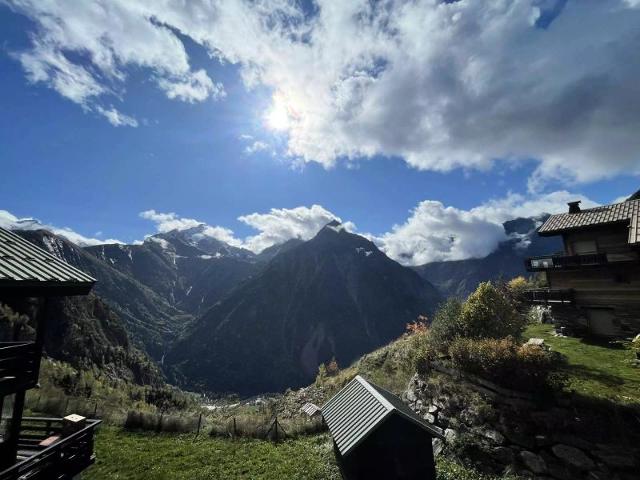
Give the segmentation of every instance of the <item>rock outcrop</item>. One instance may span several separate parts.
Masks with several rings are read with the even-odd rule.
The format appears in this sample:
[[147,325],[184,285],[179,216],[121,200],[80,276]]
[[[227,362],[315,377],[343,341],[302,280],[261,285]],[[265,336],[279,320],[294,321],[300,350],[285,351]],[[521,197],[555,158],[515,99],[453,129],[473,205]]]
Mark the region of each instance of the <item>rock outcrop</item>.
[[443,432],[448,451],[483,471],[496,474],[511,473],[540,480],[581,480],[586,479],[637,480],[640,469],[640,425],[633,409],[567,398],[547,398],[544,402],[524,399],[521,393],[515,392],[513,397],[506,395],[503,388],[499,394],[492,394],[485,384],[481,386],[441,373],[432,372],[428,378],[417,375],[413,378],[405,395],[405,401],[424,418]]

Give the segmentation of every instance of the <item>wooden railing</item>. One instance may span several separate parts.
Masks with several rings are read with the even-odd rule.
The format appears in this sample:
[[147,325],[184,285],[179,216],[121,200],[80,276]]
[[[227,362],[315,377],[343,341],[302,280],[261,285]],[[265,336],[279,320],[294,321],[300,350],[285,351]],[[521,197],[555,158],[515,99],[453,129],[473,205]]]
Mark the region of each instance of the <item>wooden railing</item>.
[[0,342],[0,396],[7,395],[19,391],[35,387],[38,381],[38,377],[40,357],[40,352],[37,346],[34,342]]
[[570,289],[537,289],[533,290],[529,290],[525,292],[525,300],[531,303],[553,303],[570,304],[574,302],[574,291]]
[[608,258],[606,253],[596,253],[598,254],[576,255],[567,256],[563,255],[549,255],[529,258],[525,260],[525,266],[528,271],[543,271],[551,269],[565,269],[578,268],[586,266],[603,265],[609,263]]
[[[0,472],[0,480],[44,480],[55,479],[62,480],[71,479],[89,466],[95,462],[95,456],[93,450],[95,429],[101,422],[97,420],[87,420],[86,426],[80,430],[64,437],[62,431],[62,419],[56,418],[24,417],[22,421],[18,445],[19,455],[25,458],[6,470]],[[49,446],[41,446],[42,441],[53,436],[61,437]]]

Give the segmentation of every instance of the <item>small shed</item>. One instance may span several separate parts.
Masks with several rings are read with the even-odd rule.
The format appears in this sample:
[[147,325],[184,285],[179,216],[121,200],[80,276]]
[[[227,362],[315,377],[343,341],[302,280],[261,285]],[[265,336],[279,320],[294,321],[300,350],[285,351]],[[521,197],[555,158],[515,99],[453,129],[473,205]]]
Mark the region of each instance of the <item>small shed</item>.
[[321,409],[316,405],[310,402],[306,402],[301,409],[301,412],[308,416],[310,418],[314,418],[320,415],[321,415]]
[[441,438],[441,434],[403,403],[400,398],[388,391],[369,382],[361,376],[357,376],[327,403],[322,409],[322,414],[332,436],[337,460],[343,476],[347,480],[373,479],[422,480],[434,480],[436,476],[432,442],[434,437]]

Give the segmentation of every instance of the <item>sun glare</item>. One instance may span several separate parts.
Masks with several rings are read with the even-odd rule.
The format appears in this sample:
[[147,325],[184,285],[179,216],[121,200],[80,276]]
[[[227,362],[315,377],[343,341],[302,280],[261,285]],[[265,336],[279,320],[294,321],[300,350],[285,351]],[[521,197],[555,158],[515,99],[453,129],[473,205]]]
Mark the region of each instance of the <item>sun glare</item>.
[[267,111],[264,118],[266,126],[270,129],[276,131],[286,131],[292,126],[292,122],[297,116],[296,109],[294,108],[290,98],[280,93],[274,93],[272,100],[272,105]]

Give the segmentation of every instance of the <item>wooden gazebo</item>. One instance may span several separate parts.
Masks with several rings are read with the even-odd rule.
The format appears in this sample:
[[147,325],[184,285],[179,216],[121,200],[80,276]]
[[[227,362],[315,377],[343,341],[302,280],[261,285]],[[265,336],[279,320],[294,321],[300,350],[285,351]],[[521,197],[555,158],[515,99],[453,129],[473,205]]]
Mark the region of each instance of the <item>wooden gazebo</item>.
[[35,334],[29,338],[19,338],[17,331],[0,343],[0,480],[35,479],[71,479],[94,461],[93,446],[94,429],[100,422],[96,420],[83,420],[82,427],[71,431],[63,429],[63,418],[22,418],[26,391],[37,386],[47,320],[47,303],[50,298],[77,295],[87,295],[95,284],[95,279],[29,242],[13,232],[0,228],[0,304],[5,304],[19,311],[30,304],[35,322]]

